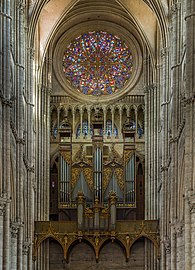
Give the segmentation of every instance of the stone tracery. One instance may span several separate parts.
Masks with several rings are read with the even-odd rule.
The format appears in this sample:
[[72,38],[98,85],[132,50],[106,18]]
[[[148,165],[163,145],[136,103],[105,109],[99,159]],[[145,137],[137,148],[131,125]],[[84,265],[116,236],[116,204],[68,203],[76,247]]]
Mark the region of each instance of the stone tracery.
[[97,96],[111,94],[122,88],[131,75],[133,67],[133,56],[126,43],[117,36],[103,31],[95,31],[83,34],[82,34],[69,44],[64,54],[63,64],[63,68],[66,78],[72,85],[75,88],[80,92],[84,94]]

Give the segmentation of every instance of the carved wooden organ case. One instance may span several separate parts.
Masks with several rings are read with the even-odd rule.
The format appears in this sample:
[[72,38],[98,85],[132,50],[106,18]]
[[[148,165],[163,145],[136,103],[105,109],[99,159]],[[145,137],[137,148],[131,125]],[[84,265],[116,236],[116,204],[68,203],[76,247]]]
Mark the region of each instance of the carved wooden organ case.
[[144,215],[144,159],[138,155],[136,150],[135,135],[135,130],[132,128],[130,119],[128,117],[122,129],[123,137],[122,146],[120,143],[120,148],[122,148],[122,154],[117,151],[117,143],[114,141],[107,143],[104,142],[103,129],[103,117],[98,110],[94,113],[91,130],[92,128],[91,142],[85,142],[84,140],[77,144],[72,141],[72,128],[66,116],[58,130],[58,147],[56,153],[51,163],[50,196],[50,220],[75,220],[77,213],[77,197],[81,191],[85,199],[85,207],[90,211],[97,201],[105,213],[109,203],[109,194],[115,192],[117,200],[117,218],[121,220],[130,219],[143,219]]

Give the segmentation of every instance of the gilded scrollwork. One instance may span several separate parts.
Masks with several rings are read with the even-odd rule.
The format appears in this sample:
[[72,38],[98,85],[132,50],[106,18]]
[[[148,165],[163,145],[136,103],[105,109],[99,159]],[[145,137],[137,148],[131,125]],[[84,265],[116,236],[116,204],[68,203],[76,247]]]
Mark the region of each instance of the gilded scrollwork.
[[78,181],[81,169],[79,168],[74,168],[73,166],[72,170],[71,185],[72,190],[73,189],[77,182]]
[[124,150],[124,164],[126,165],[132,156],[133,156],[134,152],[135,151],[130,150],[126,150],[125,152]]
[[85,210],[85,216],[89,218],[89,217],[93,217],[93,210],[90,208],[86,207]]
[[[34,255],[36,260],[36,254],[39,247],[43,241],[51,237],[60,243],[64,251],[64,258],[67,260],[69,250],[70,246],[75,244],[84,240],[88,242],[93,246],[96,256],[97,261],[99,257],[99,252],[106,241],[115,241],[119,242],[124,246],[126,254],[125,253],[127,260],[130,254],[130,250],[132,246],[139,238],[144,237],[149,239],[153,242],[158,256],[159,254],[159,242],[158,221],[136,221],[118,222],[117,229],[116,231],[103,231],[99,230],[82,232],[76,229],[76,222],[72,222],[69,226],[64,226],[63,222],[58,224],[58,226],[56,222],[46,222],[36,222],[35,225],[34,248]],[[89,215],[93,214],[90,210],[86,208],[85,215]],[[166,250],[169,250],[169,241],[165,241]]]
[[104,167],[103,174],[104,179],[103,180],[103,191],[105,191],[107,187],[112,176],[113,170],[109,167]]
[[122,191],[124,191],[125,186],[124,177],[124,172],[122,167],[117,167],[119,168],[115,168],[115,173],[117,180],[119,186]]
[[114,148],[114,144],[112,144],[111,147],[108,161],[104,164],[107,165],[112,164],[113,167],[113,164],[118,165],[122,165],[123,163],[122,157],[120,155]]
[[87,183],[88,183],[90,189],[93,190],[93,172],[92,167],[84,167],[83,169],[83,173]]
[[73,163],[87,162],[86,156],[85,153],[83,143],[82,145],[81,143],[80,148],[75,155],[73,161]]
[[72,160],[71,159],[71,152],[69,151],[63,151],[62,150],[61,155],[68,164],[70,165]]
[[83,145],[81,143],[80,148],[75,155],[73,159],[73,166],[85,167],[86,166],[92,166],[92,159],[86,157],[85,149]]

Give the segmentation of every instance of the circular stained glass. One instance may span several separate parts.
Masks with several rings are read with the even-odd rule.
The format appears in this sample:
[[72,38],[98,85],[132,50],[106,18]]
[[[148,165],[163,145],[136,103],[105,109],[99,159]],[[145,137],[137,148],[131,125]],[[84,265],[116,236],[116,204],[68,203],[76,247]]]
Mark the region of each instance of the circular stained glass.
[[111,94],[116,92],[124,86],[127,81],[131,76],[133,69],[133,57],[131,52],[126,43],[117,36],[103,31],[84,33],[71,42],[65,51],[63,59],[63,69],[66,78],[72,86],[80,92],[87,95],[94,95],[98,96]]

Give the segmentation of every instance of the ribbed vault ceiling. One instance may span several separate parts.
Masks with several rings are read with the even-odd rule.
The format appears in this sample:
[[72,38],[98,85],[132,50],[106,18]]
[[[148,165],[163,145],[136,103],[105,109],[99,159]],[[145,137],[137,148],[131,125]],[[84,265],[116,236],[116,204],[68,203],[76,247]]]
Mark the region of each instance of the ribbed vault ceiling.
[[90,20],[102,21],[106,20],[117,24],[126,28],[128,28],[130,24],[134,26],[135,32],[140,35],[152,52],[155,53],[156,31],[159,26],[162,39],[162,43],[166,43],[166,25],[165,21],[168,4],[166,0],[110,0],[109,1],[103,0],[98,1],[94,0],[52,0],[48,1],[36,1],[32,10],[30,19],[29,32],[32,43],[34,39],[34,35],[38,32],[40,39],[40,56],[43,56],[51,40],[56,40],[62,34],[64,30],[69,29],[77,24],[86,21],[90,22]]

